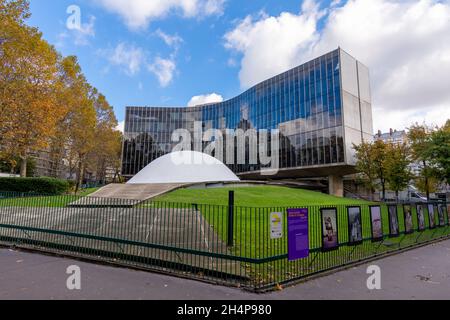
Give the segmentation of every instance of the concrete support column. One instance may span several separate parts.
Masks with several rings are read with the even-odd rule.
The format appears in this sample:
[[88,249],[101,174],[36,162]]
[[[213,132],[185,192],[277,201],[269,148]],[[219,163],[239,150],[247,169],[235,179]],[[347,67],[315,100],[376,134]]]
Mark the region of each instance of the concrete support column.
[[339,197],[344,197],[344,185],[343,178],[342,176],[330,175],[328,181],[329,179],[329,194],[332,195]]

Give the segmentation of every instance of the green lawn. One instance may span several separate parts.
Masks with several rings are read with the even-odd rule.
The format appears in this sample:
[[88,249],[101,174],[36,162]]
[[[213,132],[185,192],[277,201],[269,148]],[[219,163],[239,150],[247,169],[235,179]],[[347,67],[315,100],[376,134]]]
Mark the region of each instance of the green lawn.
[[[371,223],[369,207],[373,203],[361,200],[339,198],[316,192],[304,190],[273,186],[249,187],[217,189],[181,189],[156,199],[157,203],[149,204],[157,207],[176,208],[195,209],[199,211],[223,243],[227,242],[228,234],[228,216],[227,203],[229,190],[235,190],[234,234],[234,246],[230,248],[228,253],[236,256],[250,258],[269,258],[287,254],[288,250],[287,217],[286,208],[309,207],[309,234],[311,254],[309,258],[290,263],[285,259],[273,261],[258,265],[242,263],[248,275],[253,279],[263,282],[281,281],[290,277],[294,278],[304,274],[314,273],[335,266],[362,259],[415,243],[420,235],[416,233],[409,235],[402,235],[397,238],[388,238],[389,230],[389,219],[387,207],[382,204],[383,227],[386,237],[383,243],[371,243]],[[321,253],[322,241],[322,221],[320,208],[330,206],[337,207],[337,221],[339,228],[338,238],[341,245],[339,250]],[[357,246],[351,246],[347,245],[349,237],[347,206],[361,206],[362,227],[364,243]],[[283,212],[284,235],[279,239],[271,239],[270,235],[271,229],[270,212]],[[423,233],[421,241],[432,238],[435,232],[441,233],[446,229],[436,229]],[[404,230],[403,208],[399,205],[398,214],[400,229]],[[414,222],[417,229],[417,220],[414,215]],[[211,243],[212,248],[218,245]]]
[[158,202],[185,203],[189,203],[219,205],[228,205],[228,194],[230,190],[235,190],[235,205],[245,207],[266,207],[316,205],[367,204],[368,201],[340,198],[317,192],[299,189],[273,186],[256,186],[254,187],[222,188],[206,189],[181,189],[160,197],[154,200]]
[[65,207],[69,204],[98,190],[98,188],[90,188],[81,190],[77,195],[68,195],[46,196],[40,196],[18,197],[8,197],[0,200],[0,207]]
[[[228,225],[228,213],[227,209],[228,201],[228,191],[235,190],[235,245],[230,253],[245,257],[260,257],[274,256],[286,253],[287,239],[286,233],[280,240],[270,240],[270,212],[285,212],[285,208],[310,207],[311,219],[317,227],[321,225],[319,218],[320,214],[319,210],[320,206],[337,206],[341,220],[346,216],[345,206],[359,205],[364,206],[366,211],[370,203],[366,201],[344,198],[340,198],[317,192],[293,188],[273,186],[257,186],[253,187],[222,188],[204,189],[180,189],[155,199],[153,203],[148,203],[147,206],[185,208],[192,208],[192,204],[197,204],[196,208],[202,213],[208,224],[212,226],[224,243],[227,239]],[[310,236],[313,247],[317,248],[322,243],[319,233]],[[288,223],[287,218],[284,214],[284,224]],[[342,241],[347,233],[342,232]]]
[[65,207],[72,202],[76,201],[79,197],[67,195],[62,196],[44,196],[12,198],[0,199],[0,207],[12,207],[35,208],[45,208],[47,207],[52,208],[61,207]]
[[101,188],[86,188],[88,189],[83,189],[77,193],[77,195],[83,197],[91,194],[99,190]]

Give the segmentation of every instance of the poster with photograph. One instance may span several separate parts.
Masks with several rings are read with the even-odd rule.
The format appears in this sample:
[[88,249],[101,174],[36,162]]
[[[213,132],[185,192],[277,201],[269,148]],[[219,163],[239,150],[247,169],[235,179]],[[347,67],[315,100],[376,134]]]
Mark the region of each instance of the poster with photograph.
[[327,208],[325,209],[321,209],[322,221],[322,247],[324,251],[336,249],[339,247],[338,238],[337,214],[337,208]]
[[359,244],[363,242],[362,225],[362,221],[361,208],[359,207],[349,207],[347,208],[348,212],[348,223],[349,239],[349,243],[350,245],[354,245]]
[[446,226],[446,220],[445,216],[447,215],[446,210],[446,205],[444,204],[439,204],[438,207],[439,222],[439,226],[444,227],[442,226]]
[[372,240],[375,241],[379,241],[383,240],[384,235],[383,231],[382,218],[381,207],[379,206],[371,206],[370,209],[371,220]]
[[432,229],[436,227],[435,210],[435,208],[433,204],[429,204],[428,206],[428,210],[429,224],[430,229]]
[[424,205],[420,204],[419,203],[416,207],[417,216],[418,224],[418,229],[419,231],[423,231],[426,229],[425,218],[425,211],[426,209]]
[[388,205],[389,218],[390,236],[392,237],[396,237],[400,235],[399,224],[397,206],[395,205],[390,205],[389,207]]
[[404,205],[403,207],[404,217],[405,229],[405,233],[408,234],[414,233],[414,228],[413,221],[412,210],[411,205]]

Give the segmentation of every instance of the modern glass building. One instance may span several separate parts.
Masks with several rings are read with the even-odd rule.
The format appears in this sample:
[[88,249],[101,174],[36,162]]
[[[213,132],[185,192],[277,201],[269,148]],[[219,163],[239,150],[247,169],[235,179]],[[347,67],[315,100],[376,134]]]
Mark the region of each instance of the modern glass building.
[[[202,131],[213,128],[221,130],[230,129],[279,129],[280,135],[279,172],[270,179],[329,177],[331,193],[341,194],[342,177],[354,172],[355,159],[352,145],[373,139],[373,128],[369,69],[340,48],[261,83],[238,96],[225,102],[191,107],[127,107],[123,151],[122,175],[131,178],[155,159],[165,154],[170,153],[175,145],[172,140],[172,133],[177,129],[183,128],[193,132],[195,122],[202,122]],[[243,179],[261,179],[260,165],[246,164],[229,164],[230,168]]]

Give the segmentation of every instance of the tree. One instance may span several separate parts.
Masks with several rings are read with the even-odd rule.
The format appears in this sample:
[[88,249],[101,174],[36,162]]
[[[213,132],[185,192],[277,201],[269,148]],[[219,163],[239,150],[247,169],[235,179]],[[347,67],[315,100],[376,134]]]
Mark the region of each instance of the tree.
[[403,190],[408,187],[408,185],[413,177],[409,167],[411,163],[410,158],[409,146],[405,143],[401,144],[386,144],[386,157],[385,161],[386,179],[388,185],[390,189],[396,193],[396,197],[398,200],[399,192]]
[[[432,174],[428,174],[428,178],[427,179],[421,174],[415,177],[414,182],[415,180],[415,185],[418,189],[420,192],[427,193],[427,198],[429,193],[433,193],[437,191],[439,187],[441,181],[437,178],[435,173]],[[432,170],[434,169],[430,169],[428,170]]]
[[386,186],[387,182],[386,177],[387,176],[386,169],[386,160],[387,144],[382,141],[376,141],[372,147],[372,159],[375,169],[376,175],[378,179],[381,186],[382,194],[382,199],[385,200],[386,198]]
[[121,148],[121,135],[115,131],[117,123],[113,110],[104,96],[88,83],[75,56],[63,57],[57,53],[55,49],[44,40],[38,29],[29,26],[24,22],[30,17],[29,0],[0,0],[0,158],[3,168],[9,168],[13,173],[19,165],[21,177],[27,176],[28,163],[32,156],[41,152],[49,153],[50,175],[58,177],[63,158],[68,161],[71,180],[76,172],[77,188],[83,182],[84,172],[89,165],[98,172],[98,176],[105,177],[107,166],[117,167],[118,153]]
[[357,171],[361,173],[363,181],[370,190],[372,195],[376,190],[378,185],[377,176],[377,172],[373,160],[373,144],[367,142],[363,142],[360,146],[352,145],[356,152],[356,157],[357,161],[356,166]]
[[93,103],[89,96],[92,89],[85,81],[83,76],[80,80],[83,90],[86,95],[81,96],[78,107],[72,110],[71,124],[69,129],[70,135],[70,151],[77,164],[77,177],[76,192],[80,189],[83,182],[87,159],[89,154],[95,146],[96,113],[93,107]]
[[102,146],[100,147],[96,146],[91,153],[89,161],[95,174],[97,181],[101,183],[106,183],[108,170],[114,171],[113,181],[117,182],[120,172],[120,162],[122,146],[122,135],[120,131],[110,130],[106,130],[96,135],[96,144]]
[[92,151],[90,152],[88,162],[92,169],[96,174],[97,181],[102,183],[106,182],[107,169],[115,169],[120,161],[121,145],[122,147],[121,133],[115,130],[118,123],[111,105],[107,102],[106,98],[95,89],[93,89],[91,98],[96,112],[95,145]]
[[62,115],[57,124],[54,135],[50,139],[49,155],[51,165],[50,172],[52,177],[58,177],[58,173],[63,159],[68,159],[70,175],[69,179],[73,179],[73,173],[77,164],[69,158],[70,152],[70,140],[71,128],[76,110],[83,97],[87,97],[82,71],[75,56],[63,57],[60,56],[58,60],[58,81],[56,86],[57,94],[56,102],[61,111]]
[[31,154],[47,147],[49,138],[54,132],[60,113],[54,102],[54,87],[56,72],[57,53],[47,42],[42,39],[42,34],[35,28],[29,27],[24,24],[24,20],[29,16],[28,1],[11,1],[1,0],[0,5],[0,21],[2,21],[0,38],[6,39],[1,48],[0,73],[0,120],[2,125],[0,129],[2,149],[4,153],[17,155],[20,159],[20,173],[23,178],[27,176],[27,162]]
[[408,133],[408,138],[411,148],[411,156],[413,161],[419,163],[421,167],[420,170],[420,175],[416,179],[418,183],[417,184],[420,190],[425,192],[427,199],[430,199],[430,193],[434,191],[436,187],[435,183],[437,179],[436,171],[432,164],[430,150],[432,142],[431,136],[434,129],[425,125],[420,125],[416,123],[416,124],[410,127]]
[[[13,156],[9,156],[5,158],[0,157],[0,172],[4,172],[8,173],[12,175],[16,175],[20,173],[20,165],[21,159],[17,157]],[[30,158],[27,162],[27,176],[29,177],[33,177],[35,173],[36,169],[36,163],[35,159]]]
[[15,171],[17,164],[14,153],[10,148],[2,147],[6,142],[4,137],[8,132],[12,130],[10,121],[8,121],[14,112],[12,94],[13,90],[11,82],[11,77],[7,72],[11,70],[11,66],[14,62],[12,60],[14,48],[13,44],[16,39],[20,39],[23,35],[22,29],[24,25],[24,20],[30,16],[29,11],[29,5],[27,1],[10,1],[0,0],[0,157],[4,163],[8,163],[11,168],[11,172]]
[[386,183],[387,185],[386,176],[386,144],[382,141],[377,141],[373,143],[364,142],[358,146],[354,145],[353,147],[356,151],[356,157],[357,161],[356,166],[358,172],[362,173],[366,183],[372,191],[380,187],[382,192],[382,198],[385,199],[386,195]]
[[450,184],[450,120],[447,120],[446,124],[441,128],[437,130],[431,134],[431,140],[429,152],[430,161],[437,167],[437,171],[439,172],[440,180],[446,183],[446,184]]

